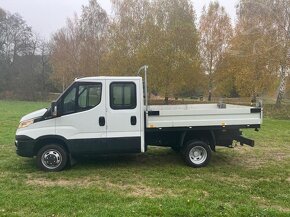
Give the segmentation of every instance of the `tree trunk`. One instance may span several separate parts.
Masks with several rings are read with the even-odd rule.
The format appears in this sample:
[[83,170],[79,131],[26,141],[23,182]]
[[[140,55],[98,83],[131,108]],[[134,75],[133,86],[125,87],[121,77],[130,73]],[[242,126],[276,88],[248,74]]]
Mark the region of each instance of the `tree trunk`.
[[257,100],[257,95],[255,91],[254,92],[251,99],[251,106],[254,106],[256,104]]
[[169,104],[169,97],[167,91],[165,94],[164,100],[164,104],[167,105]]
[[209,90],[208,97],[208,98],[209,103],[212,99],[212,94],[211,90]]
[[283,98],[285,93],[287,81],[286,67],[283,65],[281,65],[280,82],[278,93],[275,106],[278,107],[280,107],[282,103]]
[[165,96],[164,102],[166,106],[167,105],[169,104],[169,100],[168,96]]

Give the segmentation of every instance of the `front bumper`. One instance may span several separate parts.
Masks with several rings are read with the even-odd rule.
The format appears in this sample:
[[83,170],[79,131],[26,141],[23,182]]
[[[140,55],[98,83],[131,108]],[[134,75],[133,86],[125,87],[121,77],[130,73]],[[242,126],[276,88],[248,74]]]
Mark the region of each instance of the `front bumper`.
[[16,152],[19,156],[26,157],[33,157],[34,155],[35,140],[27,136],[19,135],[20,136],[16,136],[15,144],[16,148]]

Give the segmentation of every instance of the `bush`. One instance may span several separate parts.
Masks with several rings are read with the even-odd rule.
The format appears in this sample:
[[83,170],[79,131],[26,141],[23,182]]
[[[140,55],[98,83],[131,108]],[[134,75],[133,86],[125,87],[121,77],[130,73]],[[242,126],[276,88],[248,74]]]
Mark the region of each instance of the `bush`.
[[282,105],[279,107],[277,107],[273,104],[265,104],[264,107],[264,116],[266,117],[278,119],[285,119],[290,120],[290,105]]

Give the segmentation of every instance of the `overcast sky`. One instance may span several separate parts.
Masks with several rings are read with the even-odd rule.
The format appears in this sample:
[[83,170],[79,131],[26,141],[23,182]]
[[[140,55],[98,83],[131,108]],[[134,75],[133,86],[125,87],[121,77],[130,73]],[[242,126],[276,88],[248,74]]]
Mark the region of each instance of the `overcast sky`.
[[[0,6],[2,9],[10,11],[12,13],[18,13],[22,16],[29,26],[32,26],[33,30],[38,33],[38,35],[47,39],[51,36],[50,35],[60,28],[64,26],[66,22],[66,18],[71,17],[75,14],[73,13],[81,14],[81,5],[87,5],[89,0],[0,0]],[[234,21],[235,18],[235,6],[238,0],[219,0],[220,4],[225,7],[228,12]],[[203,5],[208,5],[211,0],[193,0],[194,7],[199,18]],[[111,6],[109,0],[98,0],[102,7],[109,13],[111,13]]]

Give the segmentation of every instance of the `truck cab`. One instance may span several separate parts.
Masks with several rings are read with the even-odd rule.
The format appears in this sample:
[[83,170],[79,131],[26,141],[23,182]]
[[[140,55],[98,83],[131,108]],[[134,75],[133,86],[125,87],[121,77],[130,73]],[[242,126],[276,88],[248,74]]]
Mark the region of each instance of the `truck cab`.
[[[53,104],[50,109],[43,109],[25,116],[21,119],[19,127],[16,133],[16,142],[18,155],[26,157],[30,157],[37,156],[39,151],[44,149],[48,145],[60,146],[71,156],[77,155],[98,154],[129,153],[139,153],[145,151],[143,94],[142,81],[142,77],[89,77],[75,80]],[[41,158],[45,158],[46,155],[54,159],[53,163],[38,162],[40,167],[48,167],[42,169],[51,169],[55,167],[55,161],[60,162],[61,153],[57,153],[57,150],[51,151],[47,150]]]

